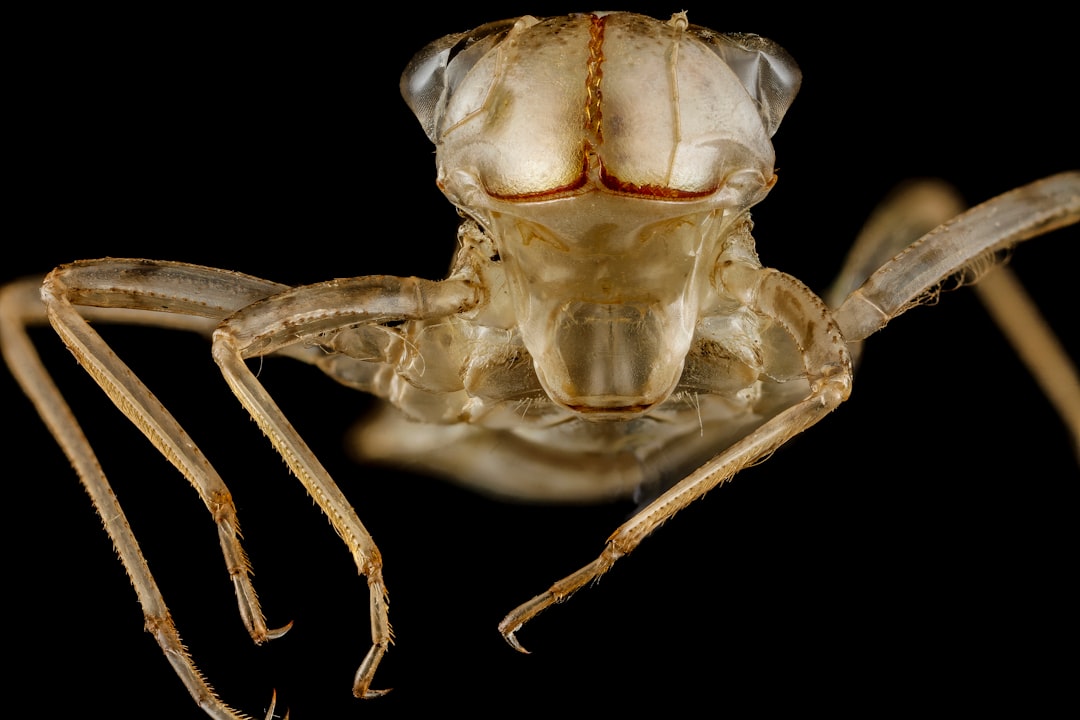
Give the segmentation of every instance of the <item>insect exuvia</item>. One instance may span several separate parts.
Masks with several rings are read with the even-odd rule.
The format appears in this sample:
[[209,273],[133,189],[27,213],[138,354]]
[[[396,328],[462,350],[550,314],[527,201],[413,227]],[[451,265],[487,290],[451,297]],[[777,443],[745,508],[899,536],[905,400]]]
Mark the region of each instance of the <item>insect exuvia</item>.
[[[583,502],[639,494],[643,508],[613,535],[597,560],[511,612],[500,626],[507,640],[520,649],[517,632],[532,616],[597,577],[680,508],[814,423],[847,398],[851,378],[850,343],[863,339],[913,300],[985,253],[1077,219],[1078,178],[1074,172],[1032,185],[982,210],[904,255],[847,303],[848,293],[899,249],[882,250],[883,236],[869,236],[871,266],[851,272],[831,308],[795,279],[758,263],[747,212],[776,182],[771,139],[799,87],[799,69],[781,48],[756,36],[724,36],[690,25],[682,13],[664,21],[617,13],[505,21],[437,41],[420,52],[403,79],[403,90],[436,148],[439,187],[466,214],[454,269],[444,282],[367,276],[295,288],[234,273],[171,262],[103,260],[64,265],[45,284],[50,321],[93,376],[199,490],[217,523],[246,626],[258,641],[278,635],[263,619],[240,547],[226,483],[82,319],[117,320],[135,310],[134,320],[214,334],[214,357],[239,399],[329,515],[370,585],[371,648],[355,679],[357,695],[378,694],[378,667],[391,637],[381,556],[358,516],[243,360],[282,354],[320,367],[337,380],[389,401],[356,438],[368,458],[416,465],[487,492],[525,500]],[[7,360],[79,469],[117,544],[159,640],[184,683],[212,717],[243,717],[215,699],[182,649],[146,570],[90,453],[22,341],[21,325],[44,319],[33,288],[28,283],[6,291],[3,320]],[[929,190],[947,208],[915,223],[935,224],[953,215],[945,194]],[[941,261],[945,243],[955,255]]]

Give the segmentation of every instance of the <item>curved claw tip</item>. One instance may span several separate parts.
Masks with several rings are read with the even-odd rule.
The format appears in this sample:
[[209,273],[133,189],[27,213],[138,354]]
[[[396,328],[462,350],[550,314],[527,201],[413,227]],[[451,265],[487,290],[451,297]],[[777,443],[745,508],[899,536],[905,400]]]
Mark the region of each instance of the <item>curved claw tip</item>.
[[286,625],[276,629],[268,629],[266,636],[268,640],[272,640],[277,639],[285,635],[293,626],[294,622],[290,621]]
[[[276,689],[272,691],[272,698],[266,716],[265,720],[273,720],[276,707]],[[289,720],[290,713],[287,709],[281,720]]]
[[516,639],[516,633],[517,627],[513,630],[502,632],[504,638],[512,648],[524,654],[532,654]]
[[392,687],[380,690],[366,690],[360,697],[363,699],[371,699],[379,697],[386,695],[392,691]]

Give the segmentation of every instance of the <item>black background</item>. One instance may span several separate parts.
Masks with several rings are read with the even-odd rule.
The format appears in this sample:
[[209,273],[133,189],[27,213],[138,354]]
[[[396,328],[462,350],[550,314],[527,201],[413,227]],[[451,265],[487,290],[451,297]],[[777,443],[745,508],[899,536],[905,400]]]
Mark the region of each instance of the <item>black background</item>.
[[[519,634],[532,656],[511,652],[494,629],[505,611],[592,559],[632,506],[553,508],[499,504],[429,478],[352,465],[342,451],[342,436],[368,402],[306,367],[283,360],[265,362],[260,376],[332,472],[383,550],[396,640],[376,679],[395,692],[369,704],[350,698],[351,676],[368,646],[367,592],[343,546],[225,387],[202,339],[167,332],[121,330],[107,335],[203,447],[233,490],[269,622],[297,621],[288,637],[254,649],[239,621],[210,518],[186,484],[105,400],[46,331],[36,335],[100,453],[186,641],[200,666],[228,702],[259,718],[273,687],[298,720],[379,716],[424,707],[544,712],[592,709],[779,707],[845,709],[1051,702],[1067,685],[1055,652],[1075,649],[1076,460],[1066,432],[968,291],[906,315],[870,343],[849,403],[766,462],[684,512],[600,582],[540,617]],[[434,186],[433,150],[397,93],[397,76],[415,50],[436,37],[524,11],[541,16],[585,9],[537,2],[503,9],[390,7],[362,14],[317,11],[52,15],[26,18],[9,115],[18,126],[3,281],[84,257],[125,256],[183,260],[234,269],[292,284],[366,273],[442,276],[454,246],[455,213]],[[758,32],[788,48],[804,70],[804,88],[775,138],[779,184],[755,213],[761,259],[823,290],[866,214],[897,181],[914,176],[944,176],[973,203],[1054,171],[1077,167],[1076,56],[1065,20],[1030,2],[1011,17],[945,18],[934,5],[884,5],[860,18],[825,3],[790,14],[776,7],[690,8],[690,21],[720,30]],[[34,705],[57,717],[106,708],[112,717],[201,718],[143,626],[136,599],[74,474],[8,375],[2,375],[8,498],[7,654],[20,669],[15,688]],[[1075,348],[1076,229],[1021,247],[1013,262],[1060,332]],[[622,7],[664,16],[682,7],[625,3]]]

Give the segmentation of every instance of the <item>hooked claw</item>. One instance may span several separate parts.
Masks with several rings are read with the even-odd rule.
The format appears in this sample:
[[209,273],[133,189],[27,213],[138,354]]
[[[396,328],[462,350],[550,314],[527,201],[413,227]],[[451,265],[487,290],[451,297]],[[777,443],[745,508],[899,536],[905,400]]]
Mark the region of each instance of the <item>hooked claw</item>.
[[[276,688],[272,693],[272,698],[266,715],[264,720],[273,720],[276,706]],[[290,713],[289,713],[288,709],[282,719],[283,720],[289,720]],[[282,632],[282,633],[289,628],[287,626]],[[289,626],[291,627],[291,622]]]
[[266,640],[275,640],[285,635],[293,626],[294,622],[290,621],[284,626],[274,629],[268,629],[266,633]]
[[516,637],[516,632],[520,629],[521,625],[518,625],[511,628],[506,628],[505,623],[501,623],[499,629],[504,638],[512,648],[524,654],[530,654],[530,652],[520,643]]

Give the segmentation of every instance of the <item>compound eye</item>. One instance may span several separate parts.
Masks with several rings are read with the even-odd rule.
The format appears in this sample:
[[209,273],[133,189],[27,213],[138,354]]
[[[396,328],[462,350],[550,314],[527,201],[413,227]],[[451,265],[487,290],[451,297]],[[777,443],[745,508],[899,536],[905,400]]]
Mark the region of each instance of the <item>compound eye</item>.
[[535,20],[526,17],[498,21],[481,26],[471,31],[444,36],[421,49],[411,60],[402,74],[399,86],[403,97],[420,122],[430,140],[436,142],[448,99],[475,64],[490,50],[500,44],[519,21]]

